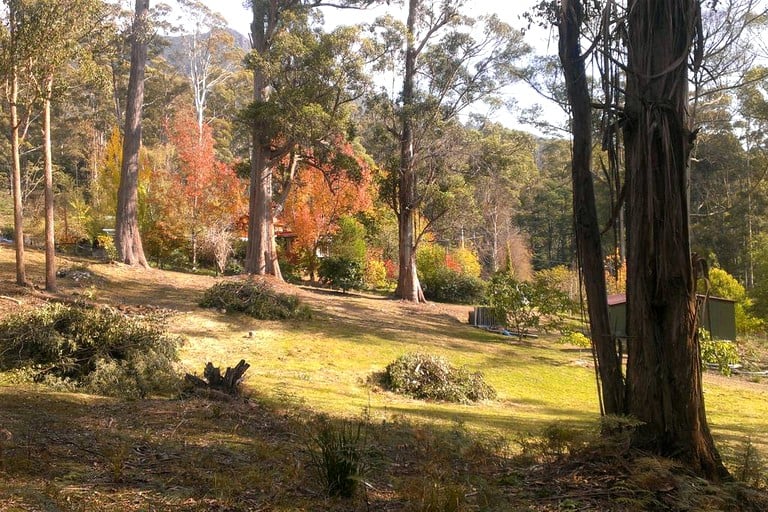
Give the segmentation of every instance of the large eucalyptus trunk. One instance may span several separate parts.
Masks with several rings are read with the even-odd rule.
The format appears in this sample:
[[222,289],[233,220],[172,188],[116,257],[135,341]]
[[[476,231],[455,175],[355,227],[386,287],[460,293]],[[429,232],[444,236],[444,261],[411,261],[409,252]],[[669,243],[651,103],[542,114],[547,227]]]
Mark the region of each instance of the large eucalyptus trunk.
[[559,29],[560,58],[564,71],[567,92],[571,108],[571,123],[573,142],[572,169],[574,225],[578,259],[582,268],[587,298],[591,336],[598,361],[598,369],[601,386],[602,405],[605,413],[617,415],[624,413],[624,385],[620,359],[615,338],[612,334],[609,321],[603,259],[591,167],[592,133],[591,100],[588,87],[584,58],[581,54],[579,37],[583,14],[583,6],[579,0],[562,0]]
[[409,8],[407,22],[408,43],[407,44],[402,99],[400,146],[399,185],[398,190],[399,266],[398,283],[395,294],[404,301],[425,302],[417,274],[416,265],[416,241],[414,225],[417,205],[417,181],[414,157],[414,148],[413,115],[412,108],[414,100],[414,85],[417,50],[415,46],[414,34],[417,11],[419,0],[409,0]]
[[[255,119],[251,128],[252,145],[251,150],[249,208],[248,242],[247,241],[245,269],[248,274],[272,275],[282,280],[274,235],[272,197],[272,169],[270,159],[270,142],[265,136],[261,120]],[[254,17],[251,29],[252,50],[261,56],[267,52],[269,34],[276,22],[276,12],[268,0],[253,0],[252,7]],[[254,103],[258,105],[268,101],[268,78],[264,69],[258,67],[254,70],[253,85]]]
[[144,94],[144,78],[147,57],[149,0],[136,0],[135,11],[131,41],[131,60],[125,118],[125,129],[123,145],[123,154],[116,217],[115,244],[119,260],[129,265],[148,266],[144,253],[138,225],[138,195],[139,165],[142,130],[142,110]]
[[688,59],[699,14],[699,3],[695,0],[634,0],[628,11],[628,61],[624,131],[626,154],[628,225],[627,328],[628,337],[627,390],[628,412],[643,422],[636,432],[632,443],[637,447],[682,460],[701,475],[714,480],[727,476],[707,425],[702,389],[701,363],[696,328],[695,277],[691,261],[687,201],[687,169],[691,140],[687,117],[688,95]]

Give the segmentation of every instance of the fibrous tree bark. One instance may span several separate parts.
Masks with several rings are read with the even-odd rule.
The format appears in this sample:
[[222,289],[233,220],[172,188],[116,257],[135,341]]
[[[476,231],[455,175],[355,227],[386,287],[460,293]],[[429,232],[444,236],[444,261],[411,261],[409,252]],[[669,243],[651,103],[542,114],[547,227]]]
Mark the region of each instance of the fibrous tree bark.
[[689,247],[688,186],[687,169],[692,138],[688,123],[688,59],[696,33],[700,12],[699,0],[632,0],[627,9],[628,55],[624,129],[628,219],[627,333],[629,337],[627,369],[627,412],[643,422],[632,439],[635,446],[682,460],[701,475],[714,479],[727,476],[708,427],[704,405],[696,313],[696,280]]
[[[265,135],[266,130],[260,121],[255,121],[252,126],[252,140],[250,172],[249,219],[245,269],[248,273],[262,275],[267,274],[282,278],[278,262],[274,232],[272,206],[272,171],[269,160],[270,154],[270,142]],[[251,29],[252,45],[254,53],[265,56],[272,33],[276,28],[278,12],[276,3],[265,0],[252,0],[253,20]],[[253,84],[254,102],[257,106],[266,103],[269,98],[269,79],[264,68],[260,67],[254,70]]]
[[581,0],[562,0],[559,19],[559,51],[565,78],[565,83],[571,109],[571,130],[573,139],[572,160],[573,204],[575,235],[578,259],[581,266],[587,299],[591,336],[598,362],[598,373],[601,384],[600,392],[605,413],[617,415],[624,413],[624,383],[616,340],[612,334],[609,321],[603,259],[591,167],[592,159],[592,127],[591,100],[585,66],[585,56],[581,52],[579,37],[584,14]]
[[144,82],[149,32],[149,0],[136,0],[131,43],[131,61],[125,117],[125,129],[123,145],[123,152],[116,218],[115,244],[119,260],[129,265],[137,265],[148,267],[139,230],[138,219],[138,196],[139,162],[142,128],[142,109],[144,93]]
[[[606,409],[632,416],[641,422],[631,437],[633,447],[681,460],[699,475],[715,480],[728,478],[707,424],[702,389],[700,350],[697,336],[696,273],[689,242],[688,167],[693,138],[688,116],[688,68],[692,53],[694,67],[701,63],[700,0],[628,0],[621,30],[627,54],[615,55],[612,41],[605,40],[606,60],[624,61],[625,86],[612,85],[607,111],[612,118],[610,131],[621,125],[624,145],[627,222],[627,358],[623,397],[614,395],[614,390],[623,388],[620,378],[601,369]],[[591,223],[588,203],[595,200],[587,182],[590,143],[589,96],[576,29],[585,5],[574,0],[562,0],[559,20],[561,52],[573,115],[574,149],[573,173],[576,232],[588,291],[591,326],[602,366],[607,359],[612,372],[616,348],[612,341],[604,345],[604,292],[589,281],[603,281],[598,235]],[[613,131],[603,134],[609,138],[618,135]],[[609,38],[607,29],[601,36]]]

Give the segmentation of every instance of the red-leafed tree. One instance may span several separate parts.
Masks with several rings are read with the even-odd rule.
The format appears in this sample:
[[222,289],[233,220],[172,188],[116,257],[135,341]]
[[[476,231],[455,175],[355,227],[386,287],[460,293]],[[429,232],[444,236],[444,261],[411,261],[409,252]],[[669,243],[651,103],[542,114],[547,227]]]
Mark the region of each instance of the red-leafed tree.
[[288,227],[296,236],[293,248],[306,257],[307,269],[312,279],[317,268],[317,252],[320,245],[338,230],[340,218],[370,209],[374,191],[371,176],[371,171],[363,159],[356,155],[351,145],[345,142],[338,147],[330,161],[338,165],[318,165],[310,159],[300,167],[298,178],[288,194],[283,219]]
[[175,115],[168,129],[169,142],[175,147],[178,166],[172,177],[177,193],[173,198],[178,208],[185,212],[187,237],[191,242],[192,266],[197,267],[199,246],[204,233],[208,239],[212,228],[219,231],[231,229],[244,204],[244,188],[232,169],[215,159],[214,140],[210,126],[204,124],[200,130],[195,114],[190,110],[182,110]]

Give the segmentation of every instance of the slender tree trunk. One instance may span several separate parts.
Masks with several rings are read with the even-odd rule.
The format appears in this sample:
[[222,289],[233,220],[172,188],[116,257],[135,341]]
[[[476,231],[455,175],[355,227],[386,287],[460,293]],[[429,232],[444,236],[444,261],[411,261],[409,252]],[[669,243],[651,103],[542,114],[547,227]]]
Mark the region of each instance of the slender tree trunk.
[[398,201],[399,205],[398,218],[399,268],[398,283],[395,295],[401,299],[416,302],[426,302],[418,279],[416,267],[416,240],[414,226],[417,204],[416,190],[417,180],[414,162],[414,144],[413,121],[414,83],[416,68],[417,51],[414,38],[416,17],[419,0],[409,0],[408,6],[407,31],[408,36],[402,97],[402,118],[401,127]]
[[111,66],[112,81],[113,91],[113,106],[115,110],[116,120],[117,126],[122,126],[123,118],[122,114],[122,109],[120,104],[119,87],[117,64],[113,63]]
[[[277,254],[273,223],[272,200],[272,170],[270,160],[270,141],[265,140],[264,131],[260,120],[255,120],[251,129],[252,144],[251,153],[248,236],[245,267],[246,273],[262,275],[268,274],[282,279]],[[254,17],[251,29],[252,49],[259,55],[265,54],[267,50],[269,32],[276,21],[275,13],[267,0],[253,0],[252,7]],[[268,78],[262,69],[256,68],[254,72],[253,82],[254,88],[254,103],[258,104],[268,102]]]
[[44,177],[45,183],[44,187],[45,205],[45,259],[46,291],[57,292],[56,272],[55,249],[54,208],[53,173],[51,142],[51,102],[53,77],[47,77],[44,84],[43,115],[44,161]]
[[579,41],[583,10],[580,0],[562,0],[559,29],[559,43],[560,59],[564,70],[567,93],[571,107],[573,147],[572,161],[573,205],[575,232],[578,259],[583,273],[587,297],[591,337],[597,357],[601,388],[602,404],[605,413],[617,415],[624,413],[624,382],[616,341],[611,332],[608,311],[603,258],[597,214],[591,165],[592,134],[591,103],[584,61]]
[[498,214],[494,213],[492,217],[492,262],[491,260],[492,267],[491,269],[494,274],[500,269],[499,260],[499,229]]
[[[13,180],[14,242],[16,257],[16,283],[20,286],[30,286],[26,276],[25,263],[22,196],[21,175],[20,142],[18,107],[18,99],[19,89],[17,64],[13,62],[12,66],[11,87],[9,101],[11,132],[11,140],[13,164]],[[14,28],[15,24],[12,19],[10,25]],[[9,16],[13,17],[13,8]]]
[[198,203],[201,192],[199,188],[199,175],[196,179],[196,189],[194,193],[192,212],[192,227],[190,235],[192,248],[192,270],[196,272],[198,265],[198,248],[199,228],[200,230],[199,221]]
[[139,165],[142,130],[142,111],[144,92],[144,79],[147,56],[149,0],[136,0],[131,47],[131,61],[125,119],[125,131],[123,145],[123,155],[117,205],[115,243],[119,259],[126,264],[148,267],[138,226],[138,191]]
[[627,378],[628,412],[643,422],[632,439],[635,446],[684,461],[699,474],[713,480],[728,477],[707,425],[702,389],[701,364],[696,328],[695,279],[689,247],[689,223],[687,207],[687,168],[691,137],[687,120],[688,90],[687,64],[699,11],[697,0],[636,0],[628,12],[628,61],[625,128],[628,222],[627,329],[629,335]]

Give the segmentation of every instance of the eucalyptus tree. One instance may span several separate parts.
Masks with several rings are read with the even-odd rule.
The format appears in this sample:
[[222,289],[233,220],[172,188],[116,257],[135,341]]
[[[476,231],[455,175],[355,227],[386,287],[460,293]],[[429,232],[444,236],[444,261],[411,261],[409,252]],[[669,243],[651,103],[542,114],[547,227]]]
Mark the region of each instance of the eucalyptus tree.
[[[755,256],[759,249],[758,237],[768,230],[768,204],[766,204],[768,181],[768,103],[765,96],[768,89],[768,67],[757,66],[748,73],[746,85],[738,90],[737,96],[739,113],[741,120],[737,127],[745,150],[745,157],[741,165],[743,171],[744,193],[740,202],[745,211],[745,222],[747,235],[745,276],[744,283],[748,289],[765,280],[765,275],[757,276]],[[761,271],[766,268],[761,266]]]
[[488,272],[494,273],[502,268],[506,262],[518,260],[513,254],[528,252],[526,247],[520,247],[521,228],[516,219],[522,214],[521,201],[525,189],[529,190],[538,172],[535,161],[537,145],[534,137],[528,133],[512,130],[495,123],[483,123],[471,130],[466,145],[470,153],[464,173],[468,182],[472,183],[475,202],[478,206],[480,221],[473,229],[475,245]]
[[694,251],[709,258],[712,262],[747,284],[751,284],[751,240],[765,225],[766,203],[764,194],[766,169],[762,168],[753,151],[747,151],[734,129],[721,129],[702,131],[697,138],[695,156],[691,164],[690,209],[693,235],[691,244]]
[[186,75],[191,88],[198,126],[198,130],[202,133],[209,96],[218,85],[226,83],[238,69],[243,58],[243,51],[236,47],[233,35],[226,29],[226,21],[218,14],[211,11],[204,3],[197,0],[177,0],[185,15],[184,22],[191,22],[194,26],[192,32],[182,36],[181,56],[184,60]]
[[[755,65],[761,50],[759,45],[768,15],[768,8],[762,0],[719,0],[715,2],[706,2],[699,23],[698,43],[700,48],[693,56],[690,68],[691,94],[690,120],[691,129],[704,127],[717,130],[727,129],[731,125],[733,108],[722,108],[723,103],[729,106],[733,98],[741,88],[748,86],[761,76]],[[721,114],[712,116],[712,111]]]
[[571,150],[569,142],[564,139],[544,139],[538,141],[535,148],[535,177],[522,185],[520,207],[515,216],[515,221],[527,238],[532,256],[533,267],[537,270],[560,265],[571,265],[576,259],[573,231],[572,205],[573,201],[570,166],[571,162]]
[[697,331],[696,282],[699,265],[690,253],[688,203],[688,159],[693,138],[688,121],[688,54],[702,51],[696,44],[701,14],[698,0],[680,0],[663,2],[646,0],[636,2],[628,12],[628,66],[625,113],[628,121],[624,129],[626,152],[628,223],[627,331],[633,340],[628,349],[627,380],[628,412],[644,422],[635,435],[635,445],[680,458],[702,475],[717,479],[727,474],[716,449],[706,419],[701,379],[701,364]]
[[0,35],[0,50],[2,57],[0,68],[5,96],[8,106],[12,167],[12,180],[14,223],[14,241],[16,261],[16,283],[20,286],[29,286],[26,274],[24,242],[22,183],[21,181],[22,171],[20,145],[27,132],[31,115],[30,98],[21,108],[27,115],[20,115],[20,103],[23,96],[31,96],[22,87],[22,77],[27,76],[23,65],[27,62],[34,50],[28,24],[23,23],[24,2],[17,0],[4,0],[6,10]]
[[562,0],[558,19],[559,41],[559,57],[562,63],[571,118],[572,148],[571,170],[573,189],[573,219],[578,260],[584,276],[589,314],[591,339],[599,362],[597,369],[601,386],[599,392],[602,413],[617,414],[624,412],[625,401],[621,363],[617,342],[611,331],[608,309],[600,228],[598,220],[592,172],[592,118],[591,99],[585,61],[587,57],[581,50],[580,32],[588,16],[580,0]]
[[97,0],[74,0],[66,4],[56,0],[33,0],[28,2],[20,13],[35,49],[27,63],[31,77],[36,86],[39,97],[42,102],[42,118],[45,206],[45,244],[46,290],[56,291],[53,170],[51,132],[51,104],[55,97],[54,84],[65,66],[77,66],[83,74],[92,69],[90,55],[91,42],[95,42],[101,32],[100,28],[105,17],[106,12],[104,3]]
[[[282,206],[300,160],[309,157],[333,157],[332,146],[345,136],[349,109],[367,81],[362,71],[363,52],[359,44],[358,29],[342,27],[327,35],[312,24],[319,21],[317,8],[326,5],[344,8],[364,7],[375,2],[371,0],[346,0],[326,2],[319,0],[252,0],[253,23],[251,29],[252,49],[246,63],[253,72],[253,102],[244,114],[251,126],[251,147],[248,237],[245,268],[248,273],[281,276],[275,244],[273,218]],[[278,194],[278,200],[273,202],[274,188]]]
[[129,265],[137,265],[148,267],[139,230],[138,215],[138,193],[139,159],[142,131],[142,109],[144,98],[144,81],[147,57],[147,50],[151,29],[149,17],[149,0],[136,0],[131,36],[131,56],[122,155],[121,175],[118,193],[115,233],[115,245],[119,260]]
[[[682,460],[699,474],[714,479],[728,477],[707,424],[702,389],[701,364],[697,331],[696,280],[704,275],[705,265],[691,254],[689,236],[688,181],[689,157],[696,134],[690,127],[689,63],[695,76],[704,60],[701,5],[698,0],[630,0],[624,4],[608,1],[603,12],[599,3],[589,3],[603,16],[600,24],[604,61],[608,64],[605,92],[608,138],[620,137],[624,150],[628,234],[627,239],[627,358],[623,402],[615,404],[619,412],[631,415],[643,423],[633,432],[632,443],[635,447]],[[584,72],[575,67],[566,72],[573,111],[579,111],[580,125],[573,124],[580,152],[590,145],[582,139],[593,130],[584,107],[590,104],[589,91],[575,89],[584,86]],[[561,52],[570,64],[581,64],[584,57],[575,43],[584,30],[578,19],[587,12],[581,1],[562,0],[562,13],[576,23],[561,30]],[[623,9],[618,22],[606,15]],[[578,244],[583,242],[586,234],[580,233]]]
[[514,65],[528,50],[520,34],[494,16],[473,19],[462,14],[465,2],[458,0],[444,1],[410,0],[406,5],[407,18],[404,25],[390,18],[380,22],[381,40],[400,51],[391,52],[396,60],[391,66],[402,79],[400,93],[396,98],[384,93],[377,97],[383,101],[378,105],[388,133],[396,138],[398,159],[390,161],[388,170],[392,179],[392,204],[398,218],[399,232],[399,272],[396,296],[409,301],[424,301],[416,269],[416,251],[420,238],[414,227],[420,211],[439,176],[440,167],[433,165],[438,152],[444,149],[441,139],[462,112],[478,102],[494,100],[504,87],[520,77],[521,71]]
[[243,112],[250,103],[250,99],[252,95],[252,79],[250,71],[241,65],[226,82],[220,82],[213,87],[207,103],[209,121],[214,131],[215,147],[219,160],[229,163],[248,164],[250,149],[250,131],[246,123],[243,123],[239,113]]

